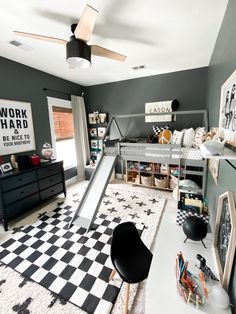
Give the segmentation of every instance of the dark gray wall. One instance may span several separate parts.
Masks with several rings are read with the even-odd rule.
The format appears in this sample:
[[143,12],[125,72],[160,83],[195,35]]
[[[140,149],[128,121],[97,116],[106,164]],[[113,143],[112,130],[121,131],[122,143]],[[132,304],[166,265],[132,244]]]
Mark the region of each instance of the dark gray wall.
[[[195,69],[146,77],[99,85],[91,86],[86,88],[85,99],[88,113],[97,110],[101,112],[108,112],[110,119],[113,114],[144,113],[144,107],[146,102],[162,101],[176,99],[180,102],[179,110],[206,109],[206,91],[207,67]],[[151,128],[154,123],[144,123],[144,117],[142,118],[119,120],[123,134],[135,137],[146,137]],[[195,126],[199,126],[199,119],[192,118],[186,121],[186,116],[184,120],[178,117],[177,123],[175,123],[175,128],[179,128]]]
[[[47,88],[56,90],[60,92],[64,92],[69,94],[80,95],[84,88],[78,85],[43,72],[23,65],[7,59],[0,57],[0,98],[5,99],[30,102],[32,111],[36,146],[36,153],[40,154],[42,146],[45,142],[51,143],[50,127],[49,123],[48,108],[46,96],[51,96],[61,98],[67,98],[64,94],[48,92],[46,93],[42,88]],[[66,172],[66,179],[76,174],[76,169],[72,169],[71,171]],[[8,155],[3,158],[8,159]],[[33,152],[27,152],[28,155]]]
[[[209,113],[210,126],[218,126],[219,118],[220,94],[221,86],[236,68],[236,42],[235,38],[236,30],[236,0],[230,0],[226,12],[218,37],[210,64],[208,82],[207,105]],[[212,209],[212,213],[215,218],[218,196],[226,191],[233,191],[235,195],[235,201],[236,199],[236,171],[228,164],[224,161],[221,161],[219,171],[219,182],[216,186],[210,174],[208,176],[207,194],[209,198],[209,204]],[[233,313],[236,313],[236,265],[234,261],[232,277],[229,291],[231,296],[231,301],[234,305]],[[234,161],[233,165],[236,165]]]

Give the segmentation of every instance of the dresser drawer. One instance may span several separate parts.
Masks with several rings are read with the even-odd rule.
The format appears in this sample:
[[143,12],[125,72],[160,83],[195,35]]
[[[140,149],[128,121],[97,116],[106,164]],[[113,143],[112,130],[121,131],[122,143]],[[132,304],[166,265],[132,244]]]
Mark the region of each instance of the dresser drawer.
[[9,190],[14,189],[23,185],[36,181],[36,173],[35,171],[31,171],[29,172],[28,172],[20,174],[7,178],[6,178],[1,182],[2,184],[2,191],[4,192]]
[[39,189],[42,190],[47,188],[58,183],[63,181],[62,175],[61,173],[57,173],[57,174],[50,176],[44,179],[39,180]]
[[61,162],[57,162],[59,163],[52,164],[41,168],[37,170],[38,176],[39,179],[49,176],[56,173],[61,172],[62,168],[62,164]]
[[59,194],[61,192],[63,192],[63,183],[58,183],[60,184],[57,184],[47,189],[40,192],[41,201],[42,200],[44,200],[49,198],[54,195]]
[[7,205],[14,202],[19,200],[25,197],[35,193],[38,191],[38,186],[36,182],[34,182],[34,183],[26,185],[14,190],[4,193],[3,197],[5,205]]
[[35,194],[21,200],[10,205],[5,208],[5,215],[7,219],[9,219],[20,214],[24,212],[26,212],[27,209],[32,208],[38,204],[39,204],[40,201],[38,192]]

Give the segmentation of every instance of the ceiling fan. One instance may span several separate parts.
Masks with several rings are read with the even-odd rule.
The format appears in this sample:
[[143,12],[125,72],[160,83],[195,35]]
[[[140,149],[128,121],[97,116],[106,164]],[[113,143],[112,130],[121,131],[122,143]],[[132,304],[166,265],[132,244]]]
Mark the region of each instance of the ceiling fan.
[[96,18],[98,11],[89,5],[87,5],[84,10],[79,20],[78,24],[71,24],[71,30],[73,34],[68,42],[67,40],[46,36],[30,33],[18,31],[13,31],[15,35],[26,37],[52,42],[54,43],[66,45],[66,58],[70,68],[74,68],[78,67],[83,68],[89,67],[91,64],[91,55],[108,58],[119,61],[126,61],[126,56],[97,45],[88,45],[87,43],[90,39],[92,34]]

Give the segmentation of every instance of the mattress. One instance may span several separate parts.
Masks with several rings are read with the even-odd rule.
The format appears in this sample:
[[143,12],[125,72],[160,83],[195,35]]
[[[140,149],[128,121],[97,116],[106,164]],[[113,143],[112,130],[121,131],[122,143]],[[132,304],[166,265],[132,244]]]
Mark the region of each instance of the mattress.
[[193,159],[202,160],[203,158],[203,156],[201,150],[197,148],[192,148],[182,147],[181,150],[182,154],[182,158],[185,159]]

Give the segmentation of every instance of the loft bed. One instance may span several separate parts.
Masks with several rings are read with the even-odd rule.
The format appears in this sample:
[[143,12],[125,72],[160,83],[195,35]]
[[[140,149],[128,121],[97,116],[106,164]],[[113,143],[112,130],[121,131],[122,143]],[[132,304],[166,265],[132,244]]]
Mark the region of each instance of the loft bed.
[[[199,148],[189,147],[181,147],[180,145],[168,144],[147,143],[135,139],[131,139],[123,135],[116,120],[127,118],[145,117],[151,115],[166,115],[166,113],[156,113],[154,114],[139,114],[117,115],[112,118],[108,125],[107,131],[104,136],[104,154],[109,155],[118,154],[121,158],[121,167],[122,177],[124,174],[124,161],[133,160],[143,162],[154,162],[172,164],[178,165],[184,177],[189,178],[193,177],[196,178],[198,183],[200,182],[200,188],[196,189],[196,192],[200,193],[205,197],[206,189],[207,167],[207,159],[204,158]],[[167,113],[175,116],[182,115],[199,115],[203,116],[203,125],[207,132],[208,128],[208,119],[206,110],[191,110],[189,111],[177,111],[169,112]],[[120,135],[120,138],[112,140],[105,140],[108,133],[113,122]],[[178,184],[180,179],[178,174]]]
[[[153,115],[158,115],[156,114],[132,114],[121,116],[114,116],[110,121],[102,140],[103,144],[103,153],[91,178],[84,194],[76,211],[70,223],[69,228],[73,223],[89,230],[90,230],[101,202],[114,167],[118,158],[120,158],[122,162],[122,176],[124,173],[124,161],[129,160],[134,160],[150,162],[176,164],[179,170],[184,166],[184,175],[192,175],[202,177],[201,189],[196,190],[205,196],[207,163],[205,159],[200,158],[196,159],[183,158],[183,152],[180,145],[162,144],[154,144],[138,142],[137,139],[133,139],[123,136],[116,119],[139,117]],[[171,112],[170,114],[178,115],[183,114],[203,114],[204,125],[208,130],[207,119],[207,111],[179,111],[177,112]],[[111,135],[111,127],[113,123],[118,131],[119,137],[112,140],[107,137]],[[179,186],[180,174],[178,174],[178,183],[177,187]]]

